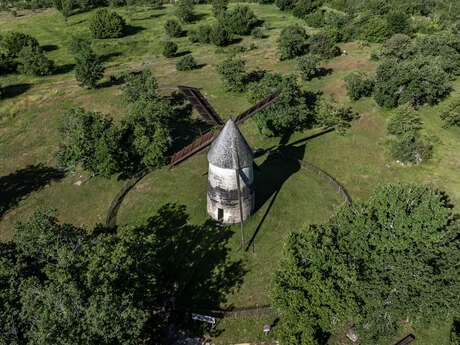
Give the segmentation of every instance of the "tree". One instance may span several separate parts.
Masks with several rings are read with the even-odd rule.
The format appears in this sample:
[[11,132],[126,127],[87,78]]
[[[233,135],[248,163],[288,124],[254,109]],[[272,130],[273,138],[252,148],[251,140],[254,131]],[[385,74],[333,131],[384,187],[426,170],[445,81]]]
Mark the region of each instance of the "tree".
[[406,35],[402,34],[394,34],[391,38],[387,40],[381,45],[379,55],[384,58],[394,58],[402,60],[409,58],[413,54],[414,50],[410,37]]
[[105,117],[100,113],[96,112],[87,112],[81,108],[75,108],[68,111],[65,115],[63,121],[63,125],[60,129],[61,137],[61,141],[57,154],[57,158],[60,164],[74,168],[81,162],[84,169],[90,172],[94,175],[99,175],[108,178],[115,173],[119,171],[123,160],[123,154],[120,142],[121,140],[119,131],[112,119]]
[[191,23],[195,19],[194,10],[194,5],[193,0],[179,0],[175,2],[176,10],[175,8],[175,13],[179,20],[185,23]]
[[335,104],[331,104],[323,100],[320,100],[317,105],[315,115],[315,120],[317,123],[319,125],[326,128],[331,128],[335,127],[337,131],[340,135],[344,135],[347,129],[351,127],[351,121],[357,117],[350,107],[339,106]]
[[167,20],[164,26],[165,31],[168,36],[172,38],[173,37],[180,37],[182,34],[182,28],[178,21],[170,19],[171,20]]
[[153,100],[158,97],[158,82],[150,70],[143,70],[138,73],[131,73],[127,74],[124,78],[125,82],[121,88],[122,92],[122,99],[125,104],[129,104],[134,103],[138,101],[148,102]]
[[54,8],[60,12],[66,21],[68,17],[72,14],[72,10],[74,9],[75,3],[73,0],[53,0],[53,4]]
[[279,136],[309,127],[314,121],[314,109],[316,101],[316,95],[302,90],[298,84],[295,76],[284,76],[274,73],[268,73],[258,82],[250,83],[248,90],[248,99],[251,104],[257,103],[277,90],[282,90],[277,101],[258,113],[253,117],[262,135],[267,136]]
[[440,115],[441,118],[444,123],[442,128],[447,128],[456,126],[460,128],[460,100],[458,99],[451,102],[447,110]]
[[256,24],[257,24],[258,20],[254,13],[248,6],[244,6],[238,5],[234,9],[225,12],[220,18],[221,22],[227,30],[229,32],[233,34],[244,35],[248,35]]
[[331,35],[326,32],[319,32],[312,35],[309,40],[309,50],[311,54],[318,55],[326,59],[334,57],[340,54],[340,50],[336,45],[335,47],[335,42]]
[[213,14],[216,18],[220,18],[226,11],[228,7],[229,0],[211,0],[212,10]]
[[407,14],[400,11],[395,11],[387,14],[385,19],[391,31],[395,34],[410,34],[412,30],[411,29],[409,21],[410,18]]
[[393,32],[390,26],[387,21],[378,16],[370,16],[359,28],[359,34],[358,34],[360,38],[368,41],[374,43],[380,43],[392,36]]
[[232,38],[232,36],[231,35],[223,25],[219,23],[212,25],[209,35],[209,39],[211,43],[217,46],[225,46],[229,44]]
[[298,59],[296,68],[299,72],[302,79],[308,81],[312,79],[317,73],[318,72],[317,65],[319,64],[320,60],[319,56],[311,55],[310,54],[301,57]]
[[308,36],[303,28],[298,25],[292,25],[284,28],[281,32],[280,36],[277,41],[278,45],[278,49],[280,53],[280,60],[290,59],[295,57],[300,56],[306,53],[308,49]]
[[374,83],[373,80],[363,73],[357,72],[353,72],[344,78],[346,84],[347,94],[350,100],[354,101],[358,100],[362,97],[367,97],[371,95],[374,87]]
[[167,41],[164,43],[163,50],[163,55],[168,58],[174,57],[177,51],[178,47],[176,43],[172,41]]
[[229,57],[221,63],[217,65],[216,71],[220,74],[223,81],[224,88],[226,91],[241,92],[246,88],[247,75],[245,71],[245,67],[246,61],[238,58]]
[[99,57],[95,54],[91,48],[91,43],[88,39],[80,38],[73,38],[71,43],[70,50],[74,57],[76,63],[75,72],[75,76],[80,86],[86,86],[90,88],[94,88],[97,86],[97,82],[104,76],[104,67]]
[[33,37],[27,34],[19,32],[10,31],[5,34],[2,38],[0,42],[0,46],[4,52],[1,52],[7,56],[5,57],[12,58],[17,58],[20,52],[24,47],[28,46],[35,47],[33,48],[39,47],[38,41]]
[[197,64],[195,60],[192,55],[187,55],[185,56],[177,62],[176,67],[177,70],[180,71],[187,71],[192,70],[197,68]]
[[279,330],[283,344],[314,344],[319,335],[326,336],[344,325],[352,317],[355,324],[355,331],[360,338],[360,342],[374,344],[383,336],[391,335],[398,326],[399,320],[409,320],[413,327],[421,327],[456,314],[459,301],[458,293],[460,278],[455,272],[460,257],[459,244],[459,220],[452,213],[452,208],[446,195],[430,186],[410,184],[398,184],[378,187],[366,202],[341,207],[327,223],[320,225],[312,225],[288,236],[285,242],[280,268],[273,276],[271,292],[272,305],[282,313]]
[[19,62],[18,70],[20,73],[29,75],[42,76],[49,75],[53,72],[54,66],[53,61],[49,59],[39,47],[26,46],[18,53],[18,64]]
[[93,37],[99,39],[114,38],[118,38],[123,36],[125,32],[126,26],[125,20],[119,15],[115,12],[109,10],[105,8],[101,9],[98,9],[95,13],[90,19],[89,24],[89,28]]

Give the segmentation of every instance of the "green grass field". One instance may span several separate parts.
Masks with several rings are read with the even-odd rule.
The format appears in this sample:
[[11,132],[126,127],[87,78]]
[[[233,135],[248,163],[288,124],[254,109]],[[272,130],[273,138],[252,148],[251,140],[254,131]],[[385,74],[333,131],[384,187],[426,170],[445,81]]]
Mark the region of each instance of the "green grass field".
[[[28,166],[41,163],[50,167],[58,167],[54,156],[59,140],[58,131],[61,115],[69,108],[79,106],[109,114],[118,120],[124,113],[119,99],[120,87],[115,85],[89,90],[78,87],[72,71],[73,60],[67,49],[71,35],[89,35],[87,21],[92,12],[75,15],[66,21],[53,9],[16,18],[0,12],[0,33],[12,30],[25,32],[37,38],[58,67],[59,74],[38,78],[14,74],[2,77],[0,84],[8,87],[8,97],[0,102],[0,178]],[[401,181],[430,183],[448,192],[460,211],[460,129],[442,129],[439,114],[446,106],[448,99],[433,107],[422,108],[419,112],[424,122],[424,131],[435,141],[433,159],[419,166],[403,167],[390,160],[385,150],[386,122],[390,113],[377,106],[370,97],[351,104],[360,115],[346,136],[331,132],[316,136],[318,129],[297,133],[290,138],[290,153],[317,166],[336,178],[344,187],[354,201],[365,199],[378,184]],[[255,160],[262,170],[255,173],[258,210],[245,225],[247,241],[256,235],[248,252],[241,252],[239,226],[234,226],[235,234],[231,241],[232,259],[243,259],[247,271],[240,289],[229,295],[225,307],[242,308],[269,304],[268,291],[271,273],[275,270],[281,254],[285,235],[309,224],[325,221],[343,201],[335,189],[324,180],[293,162],[269,157],[265,155]],[[175,64],[179,58],[166,59],[161,54],[161,43],[167,39],[163,27],[166,20],[174,17],[172,7],[168,5],[163,9],[155,10],[140,8],[117,9],[132,27],[130,35],[119,39],[95,40],[94,50],[105,59],[106,75],[101,84],[108,83],[108,76],[149,67],[157,77],[162,92],[169,93],[179,84],[199,87],[218,112],[225,118],[245,110],[249,105],[244,95],[225,93],[214,67],[230,53],[232,45],[217,53],[215,46],[191,44],[185,36],[174,40],[179,46],[179,52],[191,52],[202,68],[188,72],[176,72]],[[80,186],[73,185],[85,172],[77,171],[60,180],[35,188],[0,218],[0,240],[10,239],[14,222],[26,219],[37,206],[46,205],[57,208],[62,221],[91,227],[105,221],[105,214],[111,201],[123,183],[115,177],[110,180],[97,177]],[[206,219],[206,199],[207,163],[205,153],[200,153],[170,173],[166,168],[151,172],[126,196],[118,215],[118,224],[135,224],[147,218],[164,203],[175,202],[186,205],[192,222],[199,223]],[[268,37],[264,39],[245,37],[237,44],[247,47],[253,42],[258,48],[239,55],[245,58],[249,69],[259,68],[282,73],[294,72],[295,61],[279,61],[276,49],[276,40],[282,27],[296,22],[305,27],[303,22],[269,5],[249,4],[259,18],[268,23],[270,29],[263,29]],[[361,48],[355,43],[346,43],[340,47],[347,50],[348,55],[336,57],[322,65],[332,69],[331,75],[302,84],[307,88],[318,90],[342,104],[348,104],[343,79],[349,73],[356,70],[372,73],[377,66],[368,59],[377,46]],[[234,320],[222,322],[216,341],[223,344],[260,340],[263,323],[272,321],[270,317],[257,320]],[[250,119],[241,129],[252,148],[269,148],[279,145],[279,139],[262,137]],[[440,328],[418,333],[416,345],[447,344],[447,330]],[[184,30],[213,20],[210,5],[199,5],[196,10],[202,19],[198,23],[185,25]],[[451,97],[459,93],[460,83],[457,79]],[[341,339],[330,342],[345,344]]]

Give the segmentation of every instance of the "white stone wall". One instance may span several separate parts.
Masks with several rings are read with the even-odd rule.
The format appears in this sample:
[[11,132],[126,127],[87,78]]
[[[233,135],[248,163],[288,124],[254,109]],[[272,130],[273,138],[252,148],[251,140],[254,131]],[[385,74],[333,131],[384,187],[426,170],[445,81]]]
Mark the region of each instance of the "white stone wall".
[[[237,185],[235,169],[225,169],[209,164],[208,181],[209,185],[215,192],[211,196],[208,190],[207,203],[207,212],[213,219],[218,220],[218,208],[223,209],[223,223],[231,224],[240,222],[240,214],[237,193]],[[240,170],[240,189],[252,187],[254,183],[253,166],[245,167]],[[243,220],[248,219],[251,215],[254,208],[254,203],[255,199],[253,190],[242,197]],[[233,196],[229,199],[229,195]]]

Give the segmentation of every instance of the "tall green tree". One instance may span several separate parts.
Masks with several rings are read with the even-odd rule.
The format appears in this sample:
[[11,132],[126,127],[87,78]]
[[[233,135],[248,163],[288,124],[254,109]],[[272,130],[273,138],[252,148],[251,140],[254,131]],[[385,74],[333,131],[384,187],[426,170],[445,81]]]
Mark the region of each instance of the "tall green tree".
[[175,7],[175,14],[179,19],[181,21],[185,23],[191,23],[195,19],[194,8],[194,4],[193,0],[179,0],[175,2],[176,9]]
[[282,60],[294,58],[294,57],[304,55],[308,50],[308,36],[305,30],[301,26],[297,25],[293,25],[283,28],[277,41],[278,45],[278,49],[280,53],[280,59]]
[[86,86],[89,88],[94,88],[97,86],[97,82],[103,77],[105,69],[101,60],[94,52],[91,48],[91,41],[84,38],[74,38],[71,43],[70,50],[74,57],[76,63],[75,72],[75,76],[81,87],[82,86]]
[[458,314],[460,279],[458,273],[460,258],[460,219],[453,214],[449,198],[443,193],[430,186],[411,184],[395,184],[378,187],[366,202],[343,206],[326,224],[314,225],[289,235],[285,243],[280,269],[273,277],[271,292],[273,306],[281,312],[280,333],[284,344],[316,344],[318,335],[332,333],[352,318],[355,324],[355,330],[362,343],[376,343],[380,338],[394,333],[401,320],[408,320],[416,330]]

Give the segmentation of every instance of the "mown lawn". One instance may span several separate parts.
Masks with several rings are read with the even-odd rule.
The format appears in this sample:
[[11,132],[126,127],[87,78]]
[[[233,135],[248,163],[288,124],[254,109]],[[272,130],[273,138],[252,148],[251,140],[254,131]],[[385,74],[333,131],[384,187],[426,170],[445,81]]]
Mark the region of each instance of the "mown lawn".
[[[181,53],[192,53],[202,68],[189,72],[176,72],[175,64],[179,58],[166,59],[161,54],[161,45],[167,38],[162,27],[167,19],[174,18],[172,7],[168,4],[164,9],[154,10],[141,8],[117,9],[131,26],[130,35],[119,39],[95,40],[93,49],[104,58],[107,71],[101,88],[90,90],[79,88],[73,76],[73,60],[67,49],[71,35],[89,35],[87,21],[92,12],[71,16],[66,23],[59,13],[48,11],[14,19],[0,14],[0,33],[10,30],[22,31],[36,37],[57,65],[59,73],[48,77],[36,78],[14,74],[2,78],[0,83],[8,88],[9,97],[0,102],[0,178],[31,165],[58,166],[54,156],[58,146],[60,117],[67,109],[77,106],[99,111],[120,120],[125,113],[119,98],[120,86],[109,84],[109,75],[118,75],[122,72],[147,68],[155,72],[163,93],[169,93],[179,84],[199,87],[218,112],[225,118],[245,110],[249,105],[244,95],[224,92],[214,66],[231,53],[232,46],[222,49],[209,45],[191,44],[186,37],[175,39]],[[401,181],[430,183],[448,192],[460,211],[460,182],[458,176],[460,169],[460,129],[442,129],[439,115],[449,100],[433,107],[422,108],[419,113],[425,123],[424,130],[434,141],[434,159],[419,166],[403,167],[390,160],[385,149],[386,122],[390,112],[379,108],[370,97],[351,104],[360,117],[345,137],[332,132],[316,136],[322,130],[315,129],[297,133],[290,138],[289,155],[312,163],[335,177],[344,187],[354,201],[365,199],[377,184]],[[240,308],[269,304],[268,291],[271,273],[275,270],[282,252],[283,240],[286,234],[309,224],[325,221],[343,201],[329,183],[291,161],[266,155],[256,159],[261,171],[256,173],[257,212],[245,225],[247,242],[254,236],[248,252],[241,251],[239,226],[234,226],[235,234],[231,242],[232,259],[243,259],[247,272],[240,290],[228,295],[226,306]],[[97,223],[104,222],[106,210],[123,183],[115,177],[110,180],[95,177],[79,187],[73,184],[86,173],[78,171],[58,180],[35,187],[0,218],[0,240],[11,239],[13,222],[26,219],[37,206],[46,205],[57,208],[62,221],[86,225],[89,230]],[[164,203],[175,202],[186,205],[192,222],[199,223],[206,219],[206,199],[207,163],[205,153],[201,153],[171,172],[164,168],[151,172],[126,196],[118,215],[118,224],[133,224],[143,221]],[[248,69],[258,68],[281,73],[294,73],[295,61],[279,61],[276,49],[276,40],[282,28],[295,22],[305,26],[303,22],[269,5],[249,4],[269,28],[264,28],[267,38],[255,40],[246,36],[237,44],[247,47],[253,42],[257,48],[241,54],[247,61]],[[343,80],[348,73],[357,70],[373,74],[377,65],[368,59],[377,46],[360,48],[355,42],[341,45],[349,54],[323,63],[324,67],[332,69],[332,74],[302,84],[307,88],[323,91],[327,98],[333,97],[338,103],[349,104]],[[217,340],[223,344],[238,341],[260,340],[264,322],[270,322],[269,317],[258,320],[235,320],[222,322]],[[279,144],[279,139],[262,137],[251,119],[240,128],[253,148],[273,148]],[[430,344],[421,339],[436,339],[435,344],[447,343],[446,332],[441,328],[418,333],[417,345]],[[197,23],[183,26],[185,30],[213,20],[209,5],[198,5],[197,12],[202,19]],[[460,91],[460,83],[457,79],[452,95]]]

